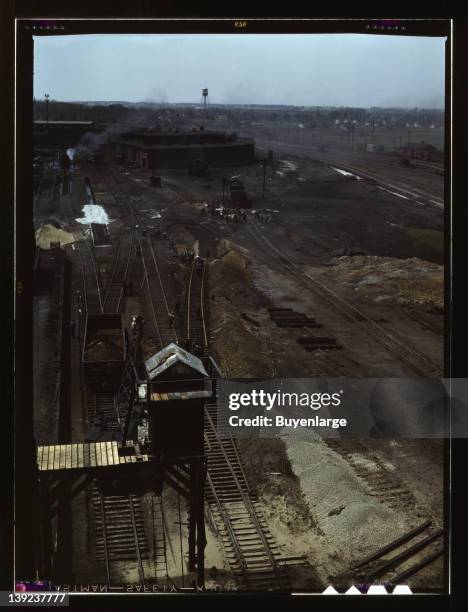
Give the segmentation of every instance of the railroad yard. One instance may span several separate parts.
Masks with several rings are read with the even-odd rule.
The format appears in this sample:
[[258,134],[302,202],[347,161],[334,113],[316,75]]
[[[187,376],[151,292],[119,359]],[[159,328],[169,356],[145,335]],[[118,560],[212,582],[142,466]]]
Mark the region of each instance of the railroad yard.
[[[34,202],[36,242],[40,247],[34,306],[35,428],[41,470],[50,470],[51,448],[70,455],[54,468],[152,462],[145,404],[134,397],[147,382],[144,363],[172,343],[197,357],[210,378],[442,377],[444,368],[444,189],[443,164],[413,161],[412,166],[399,165],[397,155],[366,154],[336,147],[324,152],[308,136],[300,142],[272,126],[247,134],[255,140],[255,161],[244,165],[212,165],[198,177],[185,169],[161,168],[154,182],[154,171],[107,156],[100,164],[89,159],[83,150],[71,149],[71,166],[52,190],[38,188]],[[444,578],[444,446],[441,440],[370,439],[305,439],[295,430],[273,439],[236,440],[221,437],[216,427],[217,402],[214,397],[203,402],[204,437],[204,587],[223,590],[321,591],[331,583],[337,588],[367,582],[403,583],[420,590],[442,588]],[[54,578],[66,584],[103,584],[113,590],[188,589],[201,581],[188,549],[203,532],[188,516],[197,512],[181,486],[151,487],[147,470],[141,477],[135,468],[131,486],[118,478],[92,477],[64,488],[71,501],[49,527],[57,544],[53,554]],[[237,175],[252,205],[233,207],[223,189]],[[186,466],[171,466],[172,483],[190,481]]]

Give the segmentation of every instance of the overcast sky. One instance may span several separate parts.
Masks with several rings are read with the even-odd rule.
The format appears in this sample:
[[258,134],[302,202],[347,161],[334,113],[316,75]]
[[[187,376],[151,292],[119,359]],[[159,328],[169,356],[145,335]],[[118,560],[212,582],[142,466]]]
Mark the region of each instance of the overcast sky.
[[243,35],[92,35],[35,37],[34,97],[41,98],[49,92],[51,99],[67,101],[111,101],[200,102],[202,87],[209,87],[209,103],[293,104],[303,106],[344,106],[367,107],[374,106],[444,108],[444,38],[435,38],[370,35]]

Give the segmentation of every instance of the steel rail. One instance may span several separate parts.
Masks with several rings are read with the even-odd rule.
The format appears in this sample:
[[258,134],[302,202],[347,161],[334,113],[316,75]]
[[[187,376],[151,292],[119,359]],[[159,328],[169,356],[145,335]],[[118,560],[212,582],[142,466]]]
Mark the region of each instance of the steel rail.
[[[109,539],[108,526],[109,520],[108,511],[112,510],[113,503],[122,511],[121,503],[122,499],[116,502],[110,497],[107,501],[107,510],[106,507],[106,499],[103,493],[95,489],[98,499],[100,514],[100,527],[102,535],[102,540],[107,579],[108,586],[112,585],[112,543]],[[145,574],[140,546],[139,536],[141,533],[138,528],[135,515],[134,500],[134,495],[130,492],[127,497],[123,497],[128,504],[130,522],[122,527],[124,533],[131,532],[133,541],[125,544],[125,550],[136,556],[132,560],[137,563],[140,582],[144,587],[145,581]],[[123,562],[122,560],[114,559],[114,562]],[[116,549],[122,554],[121,548]],[[129,556],[127,562],[131,561]]]
[[204,263],[202,263],[203,269],[200,284],[199,296],[195,296],[194,293],[197,289],[197,285],[194,281],[194,274],[197,265],[194,261],[191,268],[188,282],[187,295],[187,339],[190,339],[194,326],[192,320],[194,310],[198,300],[201,318],[201,337],[199,338],[203,343],[204,348],[207,349],[209,344],[206,320],[204,305],[205,280],[206,274],[206,267]]
[[102,493],[100,493],[100,499],[101,515],[103,538],[104,550],[105,558],[106,570],[108,586],[112,585],[111,584],[111,579],[110,564],[108,544],[107,535],[107,530],[105,509],[104,500]]
[[[166,295],[159,268],[152,244],[149,236],[147,236],[147,241],[150,248],[151,256],[152,254],[152,259],[158,280],[165,307],[168,317],[170,316],[170,310],[168,304]],[[174,327],[172,327],[172,335],[176,343],[178,343],[178,339],[176,331]],[[143,250],[142,251],[142,259],[144,259]]]
[[[214,442],[208,438],[207,432],[205,432],[205,445],[212,450],[221,450],[225,462],[228,467],[231,477],[239,496],[239,500],[243,505],[251,523],[260,540],[270,571],[276,574],[277,564],[261,525],[255,508],[250,498],[250,491],[247,478],[236,446],[233,440],[236,463],[239,467],[244,486],[239,480],[231,460],[226,452],[224,445],[217,432],[212,419],[207,408],[204,408],[205,418],[210,428],[210,432],[214,438]],[[241,572],[246,580],[249,567],[244,555],[242,543],[236,533],[231,521],[228,508],[225,508],[218,492],[219,485],[212,478],[208,467],[207,481],[232,545],[242,569]],[[193,262],[190,273],[187,291],[187,337],[190,337],[191,329],[191,317],[198,297],[202,322],[202,340],[207,349],[209,345],[204,299],[205,281],[206,269],[204,265],[199,295],[194,295],[194,287],[193,276],[196,266]]]
[[[223,454],[234,481],[239,492],[241,498],[259,535],[273,570],[276,566],[276,562],[259,521],[254,507],[249,496],[246,495],[232,465],[232,463],[227,454],[223,444],[217,433],[216,429],[207,409],[205,407],[205,415],[207,418],[217,443]],[[248,486],[247,481],[246,484]]]
[[205,285],[206,267],[203,262],[203,270],[200,291],[200,303],[202,323],[203,332],[204,340],[204,345],[206,349],[209,345],[207,329],[205,314],[204,304],[205,300]]
[[397,548],[425,530],[432,525],[432,520],[427,520],[422,524],[399,537],[395,540],[381,548],[355,565],[354,565],[353,569],[357,569],[383,556],[388,552],[390,552]]
[[192,290],[192,284],[193,274],[195,266],[193,263],[191,269],[190,273],[188,286],[187,293],[187,339],[191,338],[190,337],[191,310],[191,302],[192,294],[191,296]]
[[105,306],[109,296],[110,291],[115,275],[120,254],[122,247],[122,236],[120,232],[119,234],[117,243],[117,247],[115,250],[112,264],[111,273],[106,286],[104,293],[103,305]]
[[85,313],[87,316],[88,312],[88,300],[87,291],[86,276],[85,267],[84,263],[83,258],[79,250],[80,249],[73,249],[77,252],[80,260],[81,266],[81,272],[83,288],[84,307],[86,312]]
[[[146,283],[150,306],[153,318],[153,322],[154,328],[159,339],[159,343],[162,348],[163,342],[161,332],[159,327],[155,309],[149,280],[149,276],[145,259],[142,255],[141,260],[143,265],[144,273],[144,282]],[[138,244],[141,245],[140,239],[137,237]]]
[[103,305],[101,293],[101,281],[99,273],[96,267],[96,262],[93,251],[90,246],[88,238],[84,237],[84,241],[90,257],[94,276],[96,283],[98,299],[101,312],[103,312]]
[[119,286],[119,293],[114,307],[111,312],[119,312],[123,295],[123,284],[128,277],[128,273],[130,266],[134,244],[134,236],[132,232],[129,242],[128,250],[123,268],[123,273],[121,278],[116,279],[117,270],[122,270],[121,261],[122,247],[123,237],[119,235],[119,244],[114,257],[111,274],[106,287],[103,302],[103,309],[107,306],[113,285],[116,284]]
[[[260,573],[268,571],[280,581],[280,577],[277,573],[277,564],[258,517],[257,512],[250,498],[250,491],[247,478],[236,447],[233,443],[236,468],[238,467],[242,479],[241,483],[222,441],[219,437],[207,407],[205,407],[205,421],[208,425],[212,439],[208,438],[208,434],[205,430],[205,445],[212,453],[221,451],[224,461],[227,466],[239,500],[246,512],[246,519],[255,531],[265,559],[265,566],[259,570]],[[249,570],[256,571],[248,563],[247,557],[249,549],[236,532],[231,520],[229,508],[224,506],[222,499],[222,486],[213,479],[208,465],[207,483],[232,546],[240,568],[239,572],[244,580],[249,584],[255,582],[255,577],[249,577]],[[200,307],[202,323],[201,337],[196,339],[203,341],[206,350],[209,344],[206,321],[204,298],[206,268],[203,265],[203,272],[200,284],[200,292],[197,291],[198,286],[194,281],[194,274],[196,267],[195,263],[191,266],[187,290],[187,338],[192,333],[191,318],[195,310],[197,299]]]
[[367,577],[370,581],[385,574],[390,570],[399,565],[408,559],[414,556],[433,542],[441,537],[444,533],[442,529],[441,529],[421,540],[395,556],[388,560],[375,570],[369,573]]
[[143,586],[145,579],[144,570],[142,561],[140,548],[138,536],[138,531],[135,518],[134,501],[133,494],[129,493],[128,497],[129,501],[130,511],[133,531],[135,544],[135,549],[137,557],[138,569],[140,580]]
[[[135,209],[133,205],[129,200],[113,173],[106,175],[111,179],[115,187],[114,191],[111,187],[111,192],[122,208],[128,211],[131,216],[132,222],[137,221],[146,230],[150,229],[148,225]],[[156,311],[154,307],[153,298],[149,281],[149,276],[148,263],[144,255],[144,251],[142,247],[140,238],[136,238],[140,247],[141,256],[145,272],[145,278],[150,297],[151,304],[151,308],[156,329],[162,349],[164,344],[160,328],[157,323]],[[169,319],[170,312],[164,287],[155,252],[149,236],[147,234],[146,239],[151,256],[151,260],[157,277],[165,310]],[[175,342],[179,341],[175,330],[173,327],[171,334]],[[118,194],[115,193],[118,189]]]
[[[416,365],[409,355],[415,357],[430,367],[434,371],[438,370],[437,365],[414,349],[407,346],[356,307],[340,296],[327,286],[313,278],[309,275],[286,255],[274,246],[257,226],[253,219],[246,231],[261,245],[261,239],[273,255],[289,272],[302,279],[306,279],[312,286],[319,297],[325,300],[339,312],[352,319],[369,335],[385,346],[388,351],[398,356],[420,374],[427,376],[429,372]],[[363,325],[362,319],[371,326],[371,329]]]
[[231,520],[218,496],[215,485],[208,471],[207,474],[207,481],[210,487],[217,506],[225,526],[228,532],[232,544],[236,552],[236,555],[243,570],[247,569],[247,565],[240,547],[240,544],[234,530]]
[[[76,242],[74,250],[77,252],[80,259],[82,276],[83,289],[84,305],[86,310],[86,314],[88,314],[90,310],[90,302],[89,298],[90,290],[88,278],[88,274],[85,261],[83,255],[80,250],[78,242],[77,244]],[[97,287],[97,294],[99,299],[99,284]],[[82,240],[86,242],[86,237]]]
[[433,553],[427,556],[419,562],[407,569],[401,572],[397,575],[393,577],[392,582],[396,584],[401,584],[408,578],[412,576],[429,565],[437,559],[444,554],[444,549],[440,548]]

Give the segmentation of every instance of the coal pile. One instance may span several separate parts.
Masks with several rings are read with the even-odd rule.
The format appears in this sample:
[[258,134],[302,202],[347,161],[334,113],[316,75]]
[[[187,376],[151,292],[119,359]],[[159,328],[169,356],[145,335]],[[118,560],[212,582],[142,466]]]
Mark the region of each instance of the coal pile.
[[123,347],[121,330],[117,329],[118,330],[101,330],[90,338],[85,349],[85,359],[88,361],[106,361],[119,360],[123,358]]

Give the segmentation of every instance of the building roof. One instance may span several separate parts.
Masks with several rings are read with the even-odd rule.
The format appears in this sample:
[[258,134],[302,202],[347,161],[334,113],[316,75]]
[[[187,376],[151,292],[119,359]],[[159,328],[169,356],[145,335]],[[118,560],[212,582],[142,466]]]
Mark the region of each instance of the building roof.
[[154,380],[162,373],[177,363],[182,363],[200,373],[204,376],[209,377],[202,362],[199,358],[181,348],[173,342],[163,349],[154,355],[145,362],[146,371],[150,380]]
[[93,125],[95,123],[92,121],[56,121],[48,120],[50,121],[42,120],[35,120],[34,123],[35,125],[64,126],[68,125],[73,126],[81,126],[85,127]]
[[144,144],[139,141],[131,141],[127,140],[113,141],[116,143],[143,150],[162,150],[167,151],[168,149],[173,150],[199,149],[218,148],[226,148],[230,147],[235,148],[244,145],[255,145],[255,140],[248,138],[238,138],[234,141],[227,141],[219,143],[198,143],[176,144],[154,144],[148,145]]

